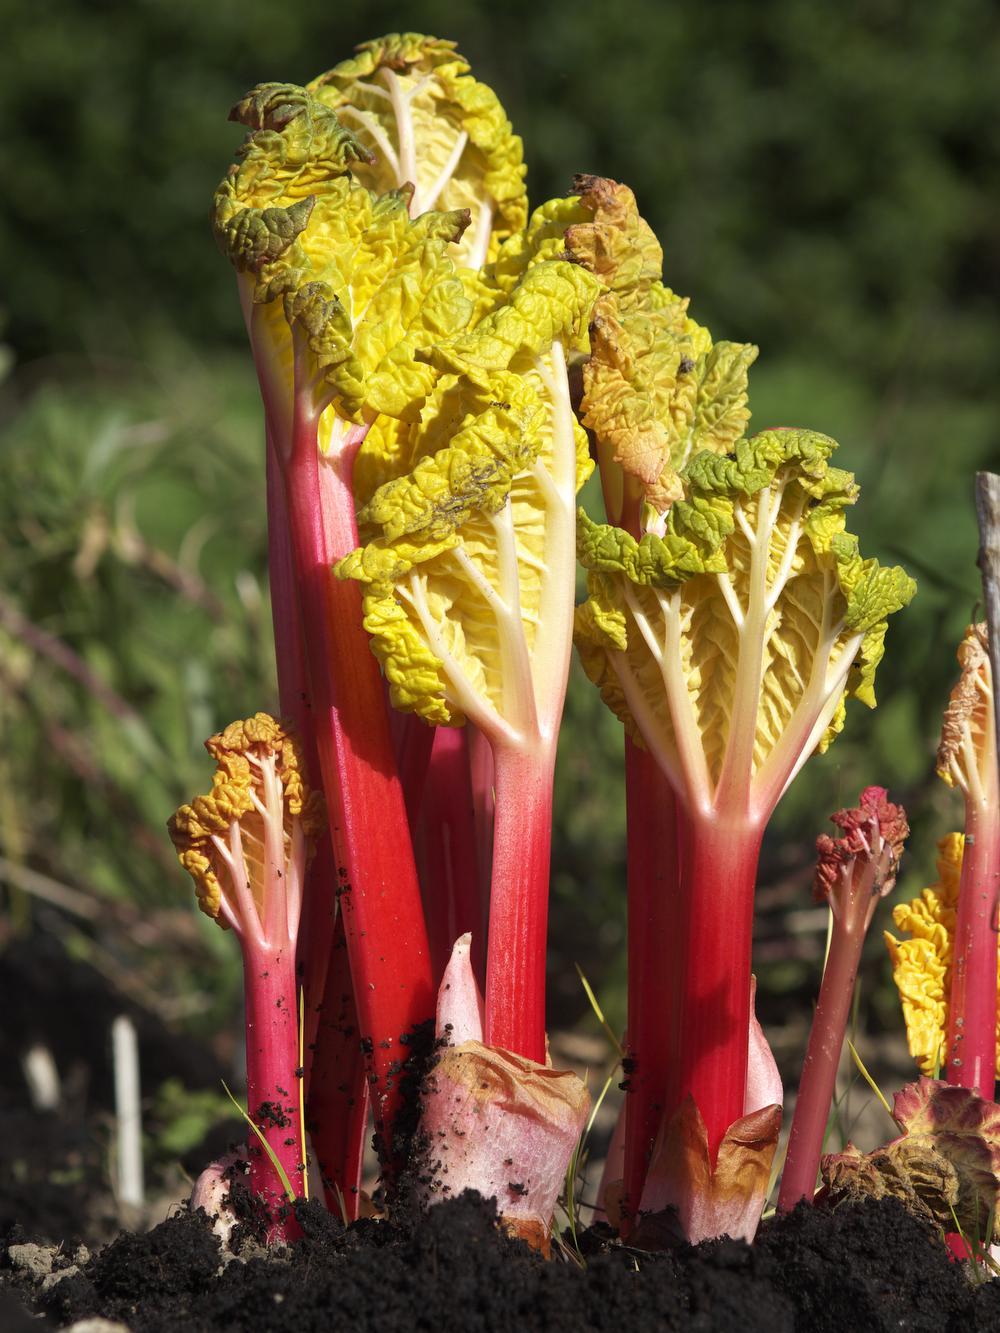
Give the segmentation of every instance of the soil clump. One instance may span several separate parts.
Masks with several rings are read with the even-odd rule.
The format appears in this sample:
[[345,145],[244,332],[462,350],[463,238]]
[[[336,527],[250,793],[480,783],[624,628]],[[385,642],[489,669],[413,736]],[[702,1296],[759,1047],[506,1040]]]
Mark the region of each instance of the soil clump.
[[549,1330],[710,1333],[735,1330],[745,1333],[875,1333],[903,1328],[918,1333],[973,1333],[1000,1328],[1000,1283],[972,1284],[935,1233],[891,1199],[829,1211],[800,1205],[791,1215],[766,1223],[755,1246],[725,1239],[653,1254],[628,1248],[600,1224],[582,1233],[574,1255],[566,1232],[560,1258],[547,1262],[497,1229],[495,1207],[470,1194],[392,1222],[367,1219],[347,1227],[315,1203],[296,1205],[303,1236],[293,1249],[268,1254],[248,1235],[238,1256],[223,1252],[204,1215],[180,1211],[144,1235],[123,1234],[94,1256],[70,1244],[42,1249],[15,1226],[0,1245],[0,1308],[10,1329],[23,1327],[15,1301],[38,1316],[32,1328],[65,1328],[100,1315],[138,1333],[323,1333],[342,1328],[357,1333],[460,1329],[478,1333]]

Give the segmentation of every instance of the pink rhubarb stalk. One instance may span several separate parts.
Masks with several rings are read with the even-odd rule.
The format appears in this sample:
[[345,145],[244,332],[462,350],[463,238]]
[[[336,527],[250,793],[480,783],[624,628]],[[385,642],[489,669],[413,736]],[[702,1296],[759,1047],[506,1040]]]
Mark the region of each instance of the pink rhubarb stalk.
[[494,750],[496,807],[493,834],[493,865],[490,904],[486,999],[485,1044],[521,1054],[535,1063],[545,1063],[545,967],[555,743],[538,746],[538,752],[499,745]]
[[946,1082],[976,1091],[987,1101],[993,1099],[996,1062],[998,926],[997,921],[998,886],[1000,882],[1000,814],[995,783],[990,801],[967,802],[963,856],[953,947],[953,965],[944,1064]]
[[957,654],[962,670],[947,707],[937,758],[937,772],[946,782],[961,789],[965,802],[965,835],[953,948],[952,976],[943,1071],[948,1083],[976,1090],[988,1101],[993,1098],[996,1064],[998,929],[997,913],[1000,894],[1000,798],[992,675],[985,624],[969,626]]
[[830,946],[800,1082],[778,1201],[779,1210],[788,1211],[801,1199],[812,1201],[863,944],[878,901],[892,891],[908,826],[903,808],[888,802],[885,788],[871,787],[862,791],[857,808],[838,811],[831,819],[844,833],[839,839],[823,835],[817,841],[818,860],[814,886],[815,899],[828,903],[832,916]]

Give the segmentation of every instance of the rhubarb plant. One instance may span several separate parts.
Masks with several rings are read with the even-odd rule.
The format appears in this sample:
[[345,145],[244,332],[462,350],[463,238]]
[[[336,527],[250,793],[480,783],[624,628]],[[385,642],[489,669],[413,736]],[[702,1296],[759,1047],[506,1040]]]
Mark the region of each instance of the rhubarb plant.
[[668,1113],[690,1093],[703,1118],[713,1156],[730,1125],[744,1112],[750,1013],[750,944],[757,857],[765,825],[782,794],[813,751],[827,746],[842,726],[847,694],[872,706],[874,674],[883,650],[888,615],[908,603],[915,586],[902,570],[861,559],[856,539],[844,531],[844,509],[858,497],[852,476],[828,463],[835,442],[808,431],[776,430],[738,441],[731,455],[697,454],[680,475],[685,497],[651,520],[641,538],[580,516],[580,556],[589,573],[589,598],[577,614],[577,640],[584,666],[626,728],[655,758],[677,794],[682,822],[681,881],[676,928],[684,942],[676,952],[687,970],[672,1025]]
[[830,944],[799,1086],[778,1203],[779,1209],[789,1210],[801,1199],[812,1201],[863,944],[878,902],[893,890],[908,826],[903,808],[888,801],[885,788],[869,787],[862,792],[857,807],[836,812],[831,818],[842,834],[837,839],[823,834],[817,841],[817,865],[814,883],[814,898],[829,905],[831,916]]
[[216,193],[216,234],[239,273],[240,291],[262,392],[269,441],[271,546],[290,551],[309,694],[308,704],[327,800],[361,1034],[372,1050],[376,1120],[388,1155],[399,1088],[393,1073],[406,1054],[402,1041],[433,1009],[433,983],[419,888],[379,674],[362,629],[358,589],[330,578],[330,566],[357,544],[352,473],[357,451],[379,417],[414,420],[436,374],[415,356],[418,349],[464,328],[472,309],[446,249],[464,232],[468,214],[428,212],[411,220],[409,188],[377,196],[353,179],[349,169],[372,156],[327,106],[300,87],[270,84],[257,87],[232,113],[251,130],[239,158]]
[[586,327],[600,283],[576,264],[525,255],[517,237],[520,276],[507,292],[498,283],[491,310],[460,335],[419,353],[440,375],[426,399],[411,445],[417,461],[410,472],[384,484],[358,513],[364,544],[338,567],[338,575],[365,585],[364,619],[396,706],[438,726],[473,723],[492,748],[495,803],[485,1002],[485,1042],[542,1063],[545,1055],[545,960],[553,772],[572,643],[576,493],[591,469],[585,438],[571,408],[566,358],[586,348]]
[[260,712],[252,718],[234,723],[205,743],[217,765],[210,792],[178,808],[168,828],[182,865],[193,876],[200,909],[236,935],[243,955],[246,1026],[248,1113],[255,1130],[247,1143],[251,1189],[272,1215],[271,1238],[284,1237],[287,1226],[278,1209],[285,1200],[285,1179],[298,1194],[304,1186],[305,1148],[300,1112],[299,1018],[296,949],[306,868],[325,825],[322,798],[305,784],[298,743],[288,730],[268,715]]
[[[582,217],[568,228],[564,244],[573,259],[601,278],[607,289],[595,304],[590,331],[591,350],[582,372],[581,420],[592,432],[608,521],[639,539],[647,521],[655,522],[684,491],[679,476],[694,454],[705,449],[722,454],[733,447],[748,422],[747,375],[758,349],[751,345],[717,341],[688,314],[688,302],[663,285],[663,253],[654,232],[640,215],[633,193],[623,184],[594,177],[576,179]],[[623,1213],[626,1220],[635,1213],[663,1115],[670,1055],[669,1027],[677,1007],[685,941],[673,928],[679,885],[679,833],[674,788],[654,757],[627,734],[625,744],[628,862],[628,1071],[624,1146]]]

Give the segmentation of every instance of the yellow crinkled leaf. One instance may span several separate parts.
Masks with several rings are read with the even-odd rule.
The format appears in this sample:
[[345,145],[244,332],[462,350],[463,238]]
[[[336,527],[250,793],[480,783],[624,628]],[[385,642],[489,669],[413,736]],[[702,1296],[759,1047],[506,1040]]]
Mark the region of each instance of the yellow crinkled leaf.
[[470,376],[488,384],[491,375],[509,369],[522,373],[530,371],[535,358],[559,340],[569,352],[586,346],[588,320],[601,288],[598,280],[575,265],[557,259],[529,267],[503,304],[466,332],[449,341],[438,342],[423,354],[439,369]]
[[[540,723],[555,694],[561,700],[571,622],[574,555],[573,497],[591,469],[585,433],[572,416],[564,357],[555,344],[546,349],[536,331],[533,357],[522,357],[521,372],[477,369],[476,377],[444,372],[425,404],[417,431],[417,461],[411,471],[378,489],[359,516],[366,545],[338,565],[338,575],[367,583],[364,608],[373,648],[385,668],[394,705],[437,723],[471,718],[491,736],[523,736]],[[546,659],[548,641],[561,644],[556,661]],[[508,343],[499,361],[519,360]]]
[[[906,1025],[909,1050],[923,1074],[934,1077],[942,1061],[946,1042],[953,961],[953,946],[965,837],[956,831],[938,842],[937,881],[911,902],[897,905],[892,912],[896,929],[910,933],[910,939],[899,940],[888,931],[884,935],[893,967],[893,979],[899,991]],[[998,964],[998,993],[1000,989],[1000,968]],[[998,1038],[1000,1034],[1000,1020],[998,1016]]]
[[520,280],[526,270],[535,264],[566,257],[566,234],[569,227],[586,219],[589,215],[575,196],[549,200],[534,210],[525,228],[516,232],[504,241],[493,264],[486,270],[489,280],[495,289],[508,294]]
[[415,432],[415,452],[421,457],[410,473],[384,485],[358,515],[361,527],[379,527],[382,539],[390,543],[408,534],[417,533],[434,542],[450,534],[476,510],[491,514],[504,505],[512,476],[537,458],[548,419],[544,403],[530,383],[517,375],[496,375],[488,390],[455,376],[442,376]]
[[465,719],[460,710],[446,699],[447,682],[442,662],[429,647],[419,627],[399,601],[391,582],[373,585],[364,597],[364,623],[389,685],[392,702],[400,711],[417,713],[432,725],[460,725]]
[[[211,791],[180,807],[167,823],[180,862],[194,879],[200,909],[225,927],[243,916],[240,895],[234,886],[230,864],[216,842],[219,838],[231,853],[233,830],[238,829],[248,885],[259,918],[263,920],[267,887],[263,880],[265,831],[269,802],[270,780],[277,785],[272,789],[280,798],[280,820],[286,849],[292,845],[294,823],[311,843],[326,825],[322,796],[307,789],[298,742],[287,727],[264,712],[253,716],[233,723],[204,743],[217,765]],[[224,899],[229,911],[222,911]]]
[[468,63],[455,51],[455,43],[412,33],[394,34],[360,45],[355,56],[312,81],[308,89],[320,103],[333,109],[375,159],[352,168],[361,182],[378,193],[412,182],[415,188],[412,209],[416,215],[431,209],[468,209],[473,222],[458,248],[456,262],[477,268],[494,256],[501,240],[523,227],[527,216],[523,147],[493,90],[470,75]]
[[606,178],[589,175],[575,177],[574,190],[579,197],[579,207],[586,219],[572,226],[566,236],[566,248],[573,258],[597,276],[615,296],[618,309],[622,312],[644,305],[653,286],[662,287],[663,253],[655,234],[639,213],[634,194],[627,186]]

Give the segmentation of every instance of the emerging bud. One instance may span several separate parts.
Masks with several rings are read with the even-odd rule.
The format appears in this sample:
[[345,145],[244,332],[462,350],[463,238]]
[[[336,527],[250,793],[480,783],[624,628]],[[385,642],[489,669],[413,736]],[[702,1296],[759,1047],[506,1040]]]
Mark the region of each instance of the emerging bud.
[[460,1044],[446,1046],[430,1076],[424,1097],[422,1127],[428,1145],[423,1184],[427,1203],[471,1189],[497,1200],[497,1207],[509,1231],[548,1255],[552,1216],[569,1161],[589,1111],[589,1097],[583,1082],[572,1072],[560,1071],[482,1042],[481,1005],[469,959],[471,935],[457,941],[438,996],[438,1037],[446,1042],[458,1036]]

